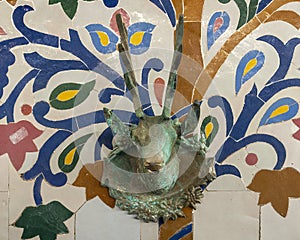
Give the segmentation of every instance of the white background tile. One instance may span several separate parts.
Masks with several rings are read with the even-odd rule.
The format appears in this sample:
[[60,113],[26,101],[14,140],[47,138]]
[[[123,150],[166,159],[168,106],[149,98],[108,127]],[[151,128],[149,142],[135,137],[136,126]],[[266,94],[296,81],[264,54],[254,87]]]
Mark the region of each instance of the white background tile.
[[247,191],[242,191],[240,192],[205,192],[202,204],[198,205],[198,209],[195,211],[194,218],[194,229],[196,229],[194,239],[197,240],[217,240],[221,239],[232,240],[259,240],[259,208],[257,205],[257,194]]
[[0,156],[0,191],[8,191],[8,176],[9,174],[8,167],[10,163],[9,164],[9,159],[7,154]]
[[261,208],[261,240],[283,240],[281,239],[290,240],[298,240],[300,235],[300,230],[299,226],[300,218],[300,203],[299,199],[290,199],[289,204],[289,209],[286,218],[281,217],[272,207],[271,204],[266,205]]
[[0,239],[3,240],[1,239],[5,240],[8,239],[8,193],[6,192],[0,192]]
[[140,239],[143,240],[157,240],[158,238],[158,234],[159,230],[158,223],[154,223],[150,222],[151,223],[146,223],[141,221],[141,225],[140,226],[141,230],[141,234]]
[[95,240],[102,239],[117,240],[121,239],[136,240],[140,240],[140,222],[129,215],[125,212],[118,209],[119,208],[111,209],[106,205],[97,197],[87,202],[77,213],[76,216],[76,240]]

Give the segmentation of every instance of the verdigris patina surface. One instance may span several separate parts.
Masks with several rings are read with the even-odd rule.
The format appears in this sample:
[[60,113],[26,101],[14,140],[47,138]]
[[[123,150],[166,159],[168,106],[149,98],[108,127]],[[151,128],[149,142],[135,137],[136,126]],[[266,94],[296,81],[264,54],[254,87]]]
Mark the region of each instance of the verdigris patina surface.
[[128,36],[121,15],[116,15],[121,41],[118,45],[121,63],[124,71],[124,77],[127,89],[131,94],[136,115],[139,119],[138,125],[126,125],[110,110],[105,108],[104,112],[107,123],[115,135],[115,145],[113,150],[104,162],[104,174],[101,182],[109,188],[110,195],[116,199],[117,206],[131,214],[135,214],[137,218],[146,221],[156,221],[162,217],[165,221],[169,219],[175,219],[179,216],[184,217],[182,209],[188,206],[196,207],[196,203],[200,203],[203,189],[214,177],[213,159],[206,159],[205,154],[207,150],[205,135],[200,130],[200,134],[194,134],[199,122],[200,112],[200,103],[196,100],[192,105],[190,112],[182,123],[176,118],[171,120],[171,107],[173,102],[177,79],[177,71],[181,60],[183,29],[183,18],[181,14],[176,28],[175,45],[172,63],[162,114],[158,116],[148,116],[143,112],[128,45]]

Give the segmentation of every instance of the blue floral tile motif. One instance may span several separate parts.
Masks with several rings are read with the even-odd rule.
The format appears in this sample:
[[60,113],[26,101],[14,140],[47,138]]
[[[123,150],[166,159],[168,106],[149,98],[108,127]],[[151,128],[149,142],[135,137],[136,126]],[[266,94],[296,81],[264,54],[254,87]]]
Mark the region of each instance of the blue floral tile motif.
[[141,23],[136,23],[129,26],[128,31],[128,40],[131,54],[138,55],[143,53],[147,51],[149,48],[152,36],[152,32],[156,26],[152,24],[140,22]]
[[100,53],[107,54],[116,51],[116,43],[117,45],[119,39],[117,35],[114,33],[108,28],[100,24],[93,24],[86,26],[86,27],[92,39],[92,41],[95,47]]
[[230,18],[227,12],[223,11],[225,12],[215,12],[210,19],[209,22],[207,30],[207,42],[208,50],[212,47],[216,40],[226,31],[229,26],[230,22]]
[[262,52],[255,50],[253,50],[249,52],[241,59],[236,71],[235,89],[236,95],[239,92],[243,84],[249,80],[251,78],[262,68],[264,64],[265,58],[264,54]]
[[297,114],[299,109],[299,104],[293,99],[288,97],[286,98],[282,98],[278,100],[270,106],[262,118],[259,125],[260,126],[266,125],[274,123],[278,123],[284,121],[290,120],[291,119]]
[[[142,54],[148,50],[151,44],[152,32],[156,26],[152,24],[144,22],[139,22],[133,24],[129,26],[128,31],[128,41],[131,54],[138,55]],[[119,41],[119,36],[113,32],[108,28],[100,24],[91,24],[85,27],[90,35],[93,43],[95,47],[100,53],[107,54],[115,52],[117,50],[116,45]]]

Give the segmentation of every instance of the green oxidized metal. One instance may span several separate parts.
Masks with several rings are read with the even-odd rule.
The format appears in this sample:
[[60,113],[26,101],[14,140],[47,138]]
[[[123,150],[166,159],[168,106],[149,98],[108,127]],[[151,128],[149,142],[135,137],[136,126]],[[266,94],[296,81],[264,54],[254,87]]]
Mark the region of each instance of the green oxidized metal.
[[200,115],[200,104],[196,100],[184,121],[180,123],[178,119],[172,120],[170,116],[174,95],[176,89],[177,71],[181,58],[183,30],[183,15],[180,16],[176,30],[175,49],[166,94],[162,116],[147,116],[142,109],[134,73],[132,67],[131,57],[128,51],[127,31],[120,15],[117,15],[117,22],[121,38],[121,42],[118,47],[122,64],[126,69],[124,76],[126,86],[131,93],[136,115],[140,119],[138,125],[130,126],[125,124],[110,110],[104,109],[106,121],[115,135],[115,147],[108,157],[104,162],[104,173],[102,179],[102,184],[107,186],[112,197],[116,199],[116,203],[119,208],[145,221],[156,221],[160,218],[166,220],[184,216],[182,209],[188,206],[195,208],[200,201],[204,187],[214,179],[213,159],[206,159],[205,154],[207,150],[204,134],[192,134],[197,127]]

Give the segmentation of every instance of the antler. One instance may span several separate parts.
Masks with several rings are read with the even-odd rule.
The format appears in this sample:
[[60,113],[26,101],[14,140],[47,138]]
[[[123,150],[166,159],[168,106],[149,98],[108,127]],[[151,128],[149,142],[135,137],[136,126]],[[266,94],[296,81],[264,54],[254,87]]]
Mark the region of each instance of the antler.
[[121,60],[121,62],[125,69],[124,78],[127,89],[130,91],[132,98],[134,107],[137,117],[142,118],[144,117],[144,113],[142,109],[142,105],[139,97],[139,93],[137,87],[136,79],[134,74],[132,62],[129,50],[128,41],[128,33],[122,19],[121,14],[117,14],[116,17],[117,24],[120,35],[121,43],[119,43],[117,47],[120,54]]
[[181,60],[182,50],[182,45],[184,26],[184,18],[182,14],[180,14],[178,22],[176,28],[175,42],[173,58],[170,73],[165,97],[163,113],[162,112],[163,117],[167,119],[170,118],[171,114],[171,109],[173,101],[176,88],[177,77],[177,73],[179,65]]

